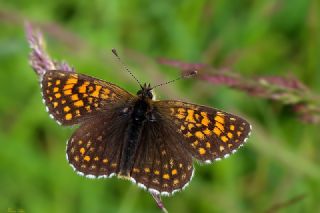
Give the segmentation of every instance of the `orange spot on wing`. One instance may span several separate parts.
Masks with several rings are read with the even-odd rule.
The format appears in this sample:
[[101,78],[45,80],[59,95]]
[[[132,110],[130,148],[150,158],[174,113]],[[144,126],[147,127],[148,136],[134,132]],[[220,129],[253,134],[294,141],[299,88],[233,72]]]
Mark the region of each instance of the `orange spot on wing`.
[[218,136],[220,136],[222,132],[219,128],[215,127],[213,130],[214,133]]
[[78,89],[79,93],[85,93],[86,91],[86,85],[82,84],[84,85],[81,85]]
[[177,111],[181,114],[185,113],[186,110],[183,108],[178,108]]
[[178,119],[182,119],[186,117],[185,116],[181,114],[176,114],[176,116]]
[[235,127],[234,125],[230,125],[229,129],[230,127],[230,131],[231,129],[232,131],[236,128]]
[[195,141],[190,145],[193,145],[191,146],[195,148],[199,143],[199,141],[197,140]]
[[91,96],[98,98],[99,97],[99,93],[102,87],[103,86],[97,85],[96,84],[95,90],[92,94],[91,92]]
[[170,179],[170,178],[169,174],[164,174],[163,177],[163,179]]
[[84,147],[80,148],[80,153],[83,155],[85,153],[85,149],[83,148]]
[[176,175],[177,174],[177,170],[175,169],[173,169],[171,173],[172,175]]
[[217,122],[216,121],[215,126],[221,130],[222,131],[224,131],[224,127],[221,123]]
[[178,114],[175,116],[179,119],[181,119],[185,118],[185,111],[187,111],[183,108],[178,108],[177,110]]
[[206,152],[207,151],[203,148],[199,148],[199,150],[198,150],[200,155],[204,155]]
[[55,109],[58,105],[58,102],[53,102],[53,106]]
[[73,94],[71,97],[72,101],[80,100],[79,99],[78,94]]
[[150,171],[150,168],[146,168],[143,170],[147,173],[151,172]]
[[208,125],[210,122],[209,118],[208,120],[207,112],[202,112],[200,113],[203,118],[201,122],[204,126],[208,126]]
[[72,115],[73,114],[69,113],[65,115],[65,119],[67,120],[71,120],[72,119]]
[[61,93],[56,93],[55,96],[56,98],[60,98],[61,97]]
[[65,90],[72,89],[74,86],[74,84],[66,84],[65,86],[64,84],[63,90]]
[[193,135],[189,132],[188,131],[185,135],[184,133],[184,136],[189,138]]
[[78,100],[80,101],[74,102],[74,106],[79,107],[85,106],[84,105],[84,104],[82,100]]
[[204,131],[203,129],[203,133],[206,135],[210,136],[212,134],[212,130],[211,132],[207,127]]
[[66,112],[70,111],[70,107],[69,106],[65,106],[67,107],[64,107],[64,112]]
[[188,129],[190,130],[195,127],[195,125],[191,123],[188,124]]
[[214,120],[222,124],[224,124],[224,117],[223,119],[222,115],[220,115],[222,116],[218,115],[217,116],[216,115],[214,119],[216,119]]
[[106,88],[104,88],[103,91],[103,93],[107,95],[110,94],[110,90]]
[[69,78],[66,83],[67,84],[76,84],[78,81],[78,79],[76,78]]
[[59,90],[59,88],[58,87],[54,87],[53,90],[53,92],[58,92]]
[[211,147],[211,144],[208,142],[206,142],[206,147],[209,148]]
[[90,161],[90,155],[89,157],[88,155],[84,157],[85,162],[86,161]]
[[193,123],[197,123],[196,122],[194,118],[194,110],[187,110],[188,116],[187,114],[186,121]]
[[221,139],[223,142],[227,142],[229,140],[226,136],[222,136]]
[[70,89],[66,90],[64,92],[65,95],[71,95],[72,94],[72,90]]
[[109,90],[105,88],[101,90],[103,91],[100,93],[100,97],[103,99],[108,99],[109,98],[110,90]]
[[91,112],[92,111],[90,107],[90,105],[86,105],[88,106],[85,106],[85,109],[88,111],[86,112]]
[[204,139],[204,135],[201,131],[197,131],[196,133],[195,131],[195,136],[200,139],[203,140]]

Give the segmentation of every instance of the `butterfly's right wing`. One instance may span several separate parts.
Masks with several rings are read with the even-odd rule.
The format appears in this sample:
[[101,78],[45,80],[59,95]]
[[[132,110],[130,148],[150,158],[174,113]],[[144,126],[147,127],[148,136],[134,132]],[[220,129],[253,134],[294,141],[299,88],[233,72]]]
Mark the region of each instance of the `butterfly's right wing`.
[[124,134],[128,124],[128,120],[127,115],[119,113],[119,111],[113,110],[101,116],[95,118],[84,123],[76,130],[67,143],[67,159],[69,163],[78,174],[91,178],[96,178],[109,177],[115,175],[119,170],[120,155],[124,139]]
[[125,104],[130,100],[134,98],[134,96],[121,88],[111,83],[88,76],[71,72],[54,70],[52,71],[47,71],[40,82],[42,90],[43,98],[44,102],[51,117],[55,119],[59,123],[63,125],[72,125],[80,123],[100,114],[104,112]]
[[246,120],[240,117],[217,109],[179,101],[173,101],[170,100],[166,101],[157,101],[153,103],[156,110],[161,116],[162,122],[167,124],[167,128],[174,129],[178,136],[182,136],[182,139],[179,144],[188,151],[186,153],[191,153],[194,158],[200,161],[208,163],[228,156],[234,152],[245,143],[250,134],[251,126]]
[[173,128],[168,128],[167,124],[159,120],[155,122],[146,121],[141,136],[141,138],[134,162],[133,168],[131,172],[131,178],[142,188],[146,189],[154,194],[170,195],[186,187],[192,178],[194,169],[192,163],[192,156],[180,146],[180,142],[183,138],[175,132]]

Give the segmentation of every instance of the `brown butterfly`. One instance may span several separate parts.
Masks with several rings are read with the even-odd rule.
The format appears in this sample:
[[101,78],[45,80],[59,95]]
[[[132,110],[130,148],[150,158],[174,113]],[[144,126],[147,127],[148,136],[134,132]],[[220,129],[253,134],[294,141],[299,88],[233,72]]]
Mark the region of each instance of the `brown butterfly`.
[[186,187],[193,176],[193,160],[208,163],[224,158],[235,152],[246,141],[251,129],[250,124],[242,118],[213,108],[173,100],[153,101],[152,86],[140,84],[141,89],[134,95],[111,83],[85,75],[71,72],[53,70],[45,73],[42,77],[41,84],[44,102],[51,117],[55,119],[60,125],[79,125],[78,129],[74,132],[67,145],[67,158],[70,164],[78,174],[91,178],[107,178],[115,175],[120,178],[128,179],[154,194],[169,195]]

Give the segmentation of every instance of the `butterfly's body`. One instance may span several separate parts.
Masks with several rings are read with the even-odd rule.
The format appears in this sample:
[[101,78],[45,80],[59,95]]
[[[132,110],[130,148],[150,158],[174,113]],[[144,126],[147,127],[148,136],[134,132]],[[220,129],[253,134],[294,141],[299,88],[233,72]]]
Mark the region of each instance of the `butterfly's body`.
[[113,176],[128,179],[155,194],[169,195],[186,187],[193,176],[193,160],[208,163],[224,158],[235,152],[246,140],[250,132],[251,127],[248,122],[237,116],[212,108],[174,100],[167,100],[153,101],[150,86],[143,85],[136,95],[131,94],[123,89],[111,83],[81,74],[70,72],[53,70],[45,73],[42,77],[41,84],[44,102],[51,117],[55,119],[60,125],[79,125],[78,129],[74,132],[67,144],[67,160],[78,174],[91,178],[105,178]]
[[134,158],[141,139],[141,134],[146,122],[147,121],[152,122],[152,113],[151,106],[150,102],[152,101],[152,95],[150,87],[143,86],[138,92],[138,96],[133,102],[133,107],[128,107],[123,110],[123,115],[126,116],[129,122],[125,132],[125,135],[120,159],[121,161],[119,167],[119,176],[129,177],[134,165]]

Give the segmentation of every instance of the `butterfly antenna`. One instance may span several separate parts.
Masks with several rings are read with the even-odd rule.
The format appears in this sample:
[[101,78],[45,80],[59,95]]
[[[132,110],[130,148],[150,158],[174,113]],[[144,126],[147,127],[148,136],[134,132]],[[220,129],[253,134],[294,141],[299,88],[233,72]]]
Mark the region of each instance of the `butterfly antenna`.
[[157,85],[152,87],[151,89],[155,89],[154,88],[169,84],[182,79],[186,78],[190,78],[196,75],[198,71],[197,70],[193,70],[191,71],[190,71],[186,73],[184,73],[179,77],[173,80],[168,81]]
[[142,88],[143,88],[142,84],[140,82],[133,74],[128,68],[122,61],[119,56],[116,50],[116,48],[115,50],[113,47],[112,52],[116,57],[118,60],[126,70],[137,82],[140,86]]

